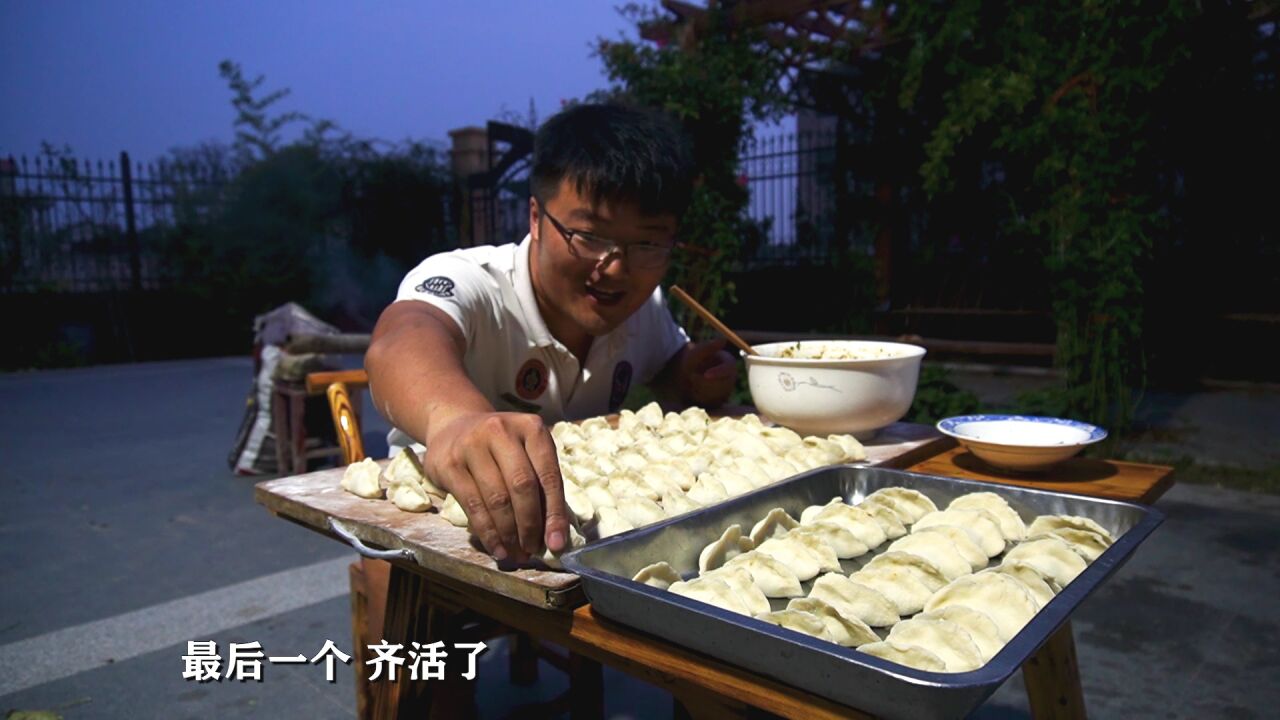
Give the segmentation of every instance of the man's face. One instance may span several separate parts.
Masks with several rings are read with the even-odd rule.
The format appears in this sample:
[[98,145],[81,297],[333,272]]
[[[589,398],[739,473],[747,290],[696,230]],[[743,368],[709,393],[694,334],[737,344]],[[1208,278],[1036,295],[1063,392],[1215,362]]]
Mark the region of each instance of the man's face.
[[622,252],[615,252],[600,260],[591,259],[584,250],[581,236],[574,238],[572,245],[556,224],[573,234],[582,233],[598,240],[612,241],[620,246],[642,244],[670,247],[673,243],[677,226],[676,218],[670,215],[643,215],[636,204],[606,202],[595,206],[577,193],[570,181],[563,181],[554,197],[544,198],[545,205],[531,200],[530,221],[532,239],[531,270],[535,294],[551,333],[570,346],[585,336],[601,336],[615,329],[642,306],[659,283],[669,262],[653,267],[642,267],[634,259],[641,254],[633,249],[625,260]]

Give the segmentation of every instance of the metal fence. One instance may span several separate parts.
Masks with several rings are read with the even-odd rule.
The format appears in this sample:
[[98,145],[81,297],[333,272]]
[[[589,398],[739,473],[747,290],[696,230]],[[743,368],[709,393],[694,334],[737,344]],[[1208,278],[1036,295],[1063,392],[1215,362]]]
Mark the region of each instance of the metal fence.
[[167,230],[183,220],[208,212],[218,195],[217,190],[227,179],[216,169],[190,164],[145,164],[132,162],[127,153],[121,153],[119,161],[92,162],[53,155],[0,159],[0,293],[45,291],[64,292],[95,292],[161,289],[174,280],[165,261],[163,244]]
[[833,251],[844,248],[848,239],[837,239],[837,185],[840,175],[837,165],[837,147],[835,130],[808,131],[758,138],[750,143],[740,159],[740,181],[749,191],[748,215],[761,230],[758,236],[744,243],[741,261],[746,268],[775,265],[794,265],[823,263],[829,259]]
[[[118,160],[89,162],[52,153],[32,158],[0,158],[0,293],[53,292],[101,292],[165,288],[175,280],[165,256],[165,239],[185,221],[194,221],[214,209],[230,177],[227,169],[192,163],[133,163],[126,152]],[[836,239],[836,144],[834,132],[814,131],[759,138],[748,146],[740,159],[740,180],[750,192],[748,213],[760,231],[744,239],[740,261],[744,268],[823,263],[845,244]],[[512,193],[510,181],[472,205],[473,234],[499,242],[518,242],[527,230],[528,194]]]

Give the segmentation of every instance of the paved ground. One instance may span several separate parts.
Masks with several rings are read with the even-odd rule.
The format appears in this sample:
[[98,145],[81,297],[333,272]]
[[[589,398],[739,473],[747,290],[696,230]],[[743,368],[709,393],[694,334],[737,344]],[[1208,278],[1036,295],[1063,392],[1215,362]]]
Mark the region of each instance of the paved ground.
[[[216,640],[225,659],[228,643],[259,641],[267,655],[314,655],[327,639],[351,652],[344,566],[353,556],[335,543],[269,515],[252,501],[253,479],[232,476],[225,462],[250,382],[249,362],[237,358],[0,375],[7,412],[0,419],[0,709],[51,709],[68,718],[161,717],[350,717],[353,711],[350,669],[341,665],[331,685],[321,666],[266,664],[263,682],[197,684],[181,678],[188,640]],[[1280,586],[1280,497],[1177,485],[1160,504],[1169,518],[1127,566],[1085,604],[1075,621],[1089,710],[1094,717],[1268,717],[1280,703],[1280,620],[1273,609]],[[1227,392],[1167,398],[1152,408],[1171,432],[1152,436],[1177,452],[1189,447],[1207,457],[1253,463],[1259,469],[1280,467],[1268,430],[1280,426],[1280,395],[1265,393]],[[485,717],[498,717],[564,689],[559,673],[544,667],[542,684],[518,689],[507,684],[504,655],[499,648],[480,657],[481,707]],[[607,673],[607,711],[614,717],[667,717],[671,703],[663,693],[617,674]],[[1025,694],[1016,675],[975,714],[985,718],[1026,717]],[[1013,380],[978,376],[960,384],[986,384],[983,397],[1012,392]],[[367,439],[376,443],[376,422]]]

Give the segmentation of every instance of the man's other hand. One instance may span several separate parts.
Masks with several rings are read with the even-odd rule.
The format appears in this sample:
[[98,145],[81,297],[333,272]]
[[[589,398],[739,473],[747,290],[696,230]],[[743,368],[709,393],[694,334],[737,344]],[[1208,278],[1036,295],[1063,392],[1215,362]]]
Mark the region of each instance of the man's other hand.
[[686,348],[681,359],[680,376],[680,387],[685,400],[692,404],[707,408],[719,407],[728,400],[734,388],[738,371],[737,359],[726,349],[727,341],[722,338],[705,342],[692,344]]

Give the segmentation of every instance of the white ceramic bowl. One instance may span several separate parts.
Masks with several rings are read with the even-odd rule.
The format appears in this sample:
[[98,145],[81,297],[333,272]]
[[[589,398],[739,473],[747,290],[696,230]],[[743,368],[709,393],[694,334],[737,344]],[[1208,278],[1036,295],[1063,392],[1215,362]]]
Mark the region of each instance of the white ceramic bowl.
[[938,422],[937,427],[941,432],[954,438],[974,454],[988,463],[1002,469],[1026,472],[1042,470],[1076,455],[1086,446],[1104,439],[1108,435],[1104,429],[1074,420],[1034,416],[1000,415],[972,415],[947,418]]
[[[880,429],[901,419],[908,411],[915,395],[924,347],[892,342],[831,340],[775,343],[753,346],[758,355],[745,356],[748,382],[754,405],[764,416],[803,435],[824,435],[846,433],[865,439]],[[852,353],[856,359],[814,359],[803,357],[779,357],[787,348],[798,348],[801,355],[836,352]]]

